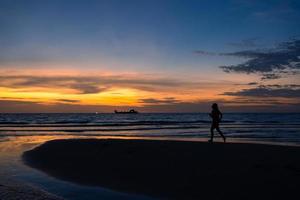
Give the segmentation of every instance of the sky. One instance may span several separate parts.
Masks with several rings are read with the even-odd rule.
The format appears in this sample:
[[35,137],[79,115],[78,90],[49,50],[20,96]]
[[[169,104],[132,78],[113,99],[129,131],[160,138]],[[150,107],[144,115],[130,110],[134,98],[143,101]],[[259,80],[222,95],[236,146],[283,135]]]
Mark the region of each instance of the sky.
[[142,112],[208,112],[213,101],[219,103],[224,111],[231,112],[300,112],[300,1],[284,0],[226,0],[222,1],[208,0],[59,0],[0,0],[0,112],[111,112],[116,109],[123,110],[134,108]]

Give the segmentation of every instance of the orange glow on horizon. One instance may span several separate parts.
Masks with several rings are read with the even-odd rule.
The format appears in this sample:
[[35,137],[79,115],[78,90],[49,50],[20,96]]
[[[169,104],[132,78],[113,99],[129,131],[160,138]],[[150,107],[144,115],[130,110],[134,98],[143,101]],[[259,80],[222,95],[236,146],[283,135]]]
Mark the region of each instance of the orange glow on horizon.
[[[67,68],[55,69],[32,69],[24,71],[16,68],[10,70],[6,70],[6,76],[2,76],[2,84],[0,88],[0,99],[5,100],[31,102],[47,105],[59,104],[86,105],[121,106],[133,106],[140,107],[150,105],[159,105],[171,103],[186,103],[205,102],[219,100],[225,102],[229,102],[236,97],[223,95],[222,94],[227,91],[236,91],[249,87],[242,84],[236,84],[240,82],[237,75],[230,78],[225,74],[220,81],[213,80],[207,81],[197,79],[201,81],[190,81],[189,77],[170,77],[164,74],[158,75],[145,74],[134,72],[129,72],[120,74],[108,71],[94,70],[85,70],[85,71]],[[255,80],[254,77],[247,77],[246,83]],[[37,81],[34,77],[38,77]],[[26,84],[22,85],[23,81]]]

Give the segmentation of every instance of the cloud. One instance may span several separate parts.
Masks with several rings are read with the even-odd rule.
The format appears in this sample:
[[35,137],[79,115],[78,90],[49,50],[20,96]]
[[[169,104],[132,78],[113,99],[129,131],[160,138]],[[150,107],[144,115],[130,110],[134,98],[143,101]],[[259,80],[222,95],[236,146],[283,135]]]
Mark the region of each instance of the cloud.
[[281,43],[274,48],[268,49],[247,50],[227,53],[222,53],[208,52],[200,50],[195,51],[195,53],[200,55],[221,56],[230,56],[242,58],[246,59],[246,61],[242,63],[234,65],[220,66],[223,71],[229,73],[247,73],[245,74],[256,73],[262,75],[262,80],[276,79],[280,78],[284,75],[294,75],[299,73],[300,67],[300,39],[291,39],[290,41]]
[[181,101],[173,97],[167,97],[162,99],[148,98],[140,99],[139,102],[146,104],[173,104],[178,103]]
[[300,98],[300,89],[299,85],[289,85],[285,86],[279,85],[269,85],[265,86],[261,86],[254,88],[247,89],[243,89],[239,91],[235,92],[225,92],[221,95],[233,96],[246,97],[263,97],[261,98],[268,97],[275,97],[294,98]]
[[92,94],[101,92],[106,90],[108,88],[106,87],[101,87],[97,86],[97,83],[75,83],[68,86],[71,88],[77,90],[81,93],[79,94]]
[[197,54],[202,55],[217,56],[221,54],[218,53],[205,51],[203,50],[195,50],[194,53]]
[[[27,99],[29,98],[15,97],[0,97],[0,101],[5,102],[5,101],[9,102],[13,102],[18,104],[17,105],[21,104],[21,105],[30,103],[33,104],[42,104],[44,103],[43,99],[37,98],[30,98],[30,100]],[[53,102],[52,100],[51,104],[68,103],[78,103],[82,102],[80,100],[72,99],[53,99]]]
[[247,83],[239,83],[234,85],[243,85],[246,86],[244,85],[249,86],[257,85],[260,83],[256,82],[251,82]]
[[[85,105],[64,103],[48,104],[44,104],[28,101],[4,100],[0,100],[0,113],[7,113],[11,112],[16,113],[30,113],[34,112],[38,113],[45,112],[55,112],[53,113],[61,112],[72,113],[76,112],[77,113],[81,112],[85,113],[89,112],[93,113],[98,112],[112,112],[115,110],[122,110],[135,109],[143,113],[147,113],[156,112],[160,113],[165,112],[195,112],[209,112],[213,102],[209,101],[184,102],[165,104],[147,104],[143,106],[136,107],[132,106],[116,106],[94,105]],[[243,98],[238,98],[234,100],[226,101],[221,99],[217,100],[216,98],[214,102],[218,102],[223,112],[300,112],[300,103],[287,103],[280,101],[272,99],[263,99],[253,98],[252,100]]]
[[79,103],[80,101],[80,100],[66,99],[57,99],[55,100],[59,102],[70,103]]
[[277,88],[285,88],[296,89],[300,89],[300,85],[298,84],[286,84],[282,85],[276,84],[272,84],[270,85],[260,86],[262,87]]
[[259,73],[263,75],[262,78],[263,80],[272,79],[276,79],[280,78],[282,74],[289,74],[290,72],[295,73],[300,69],[300,40],[295,39],[290,41],[281,43],[275,48],[271,49],[259,50],[255,50],[241,51],[230,53],[223,53],[222,55],[232,56],[244,58],[248,59],[243,63],[235,65],[223,66],[219,67],[228,73],[234,72],[239,73]]
[[77,91],[77,93],[84,94],[88,94],[101,92],[102,91],[106,88],[98,86],[100,85],[99,79],[98,81],[97,78],[93,77],[81,77],[59,76],[21,76],[23,75],[17,76],[11,76],[7,75],[9,76],[0,76],[0,84],[2,87],[17,88],[22,88],[22,89],[30,87],[53,88],[73,89]]
[[[272,98],[268,98],[264,97],[265,98],[250,97],[246,97],[240,96],[242,97],[238,97],[232,100],[228,101],[225,102],[226,105],[259,105],[264,106],[268,105],[272,106],[277,105],[283,105],[287,104],[286,102],[283,102],[277,99]],[[288,103],[290,106],[291,104],[291,102]]]
[[83,76],[46,76],[38,75],[34,76],[22,75],[2,75],[0,78],[0,83],[1,87],[24,89],[28,88],[32,89],[33,87],[40,88],[48,89],[48,90],[53,88],[58,89],[70,89],[74,90],[79,94],[93,94],[102,92],[108,90],[113,87],[119,87],[132,88],[140,90],[149,91],[160,91],[165,89],[168,90],[173,89],[177,87],[186,88],[195,88],[199,87],[199,83],[197,82],[182,81],[177,79],[163,78],[148,77],[140,76],[113,75]]
[[263,82],[263,80],[267,80],[278,79],[282,77],[280,74],[274,73],[264,73],[261,79]]
[[260,45],[257,44],[257,42],[259,38],[257,37],[253,38],[251,38],[245,39],[239,42],[233,42],[229,43],[229,45],[239,48],[256,48],[260,46]]
[[259,83],[255,82],[251,82],[246,85],[257,85]]

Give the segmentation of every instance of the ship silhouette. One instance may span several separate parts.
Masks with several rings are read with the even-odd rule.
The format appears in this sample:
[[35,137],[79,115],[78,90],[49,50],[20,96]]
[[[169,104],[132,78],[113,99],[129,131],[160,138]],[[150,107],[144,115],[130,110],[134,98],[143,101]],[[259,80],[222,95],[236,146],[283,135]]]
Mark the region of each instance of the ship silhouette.
[[132,109],[128,111],[119,111],[115,110],[114,113],[119,114],[136,114],[139,112],[133,109]]

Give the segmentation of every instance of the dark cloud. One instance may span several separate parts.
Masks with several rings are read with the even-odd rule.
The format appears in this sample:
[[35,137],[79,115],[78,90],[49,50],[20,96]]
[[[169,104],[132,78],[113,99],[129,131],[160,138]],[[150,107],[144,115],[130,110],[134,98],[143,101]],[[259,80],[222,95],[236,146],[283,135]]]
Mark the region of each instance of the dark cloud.
[[[0,97],[1,100],[28,100],[28,98],[16,97],[13,98],[9,97]],[[42,100],[38,98],[33,98],[33,97],[29,99],[34,100]]]
[[78,93],[83,94],[97,93],[102,91],[106,89],[104,87],[100,87],[100,82],[97,78],[93,77],[81,77],[59,76],[25,76],[19,75],[21,76],[0,76],[0,84],[2,87],[17,88],[21,88],[23,89],[29,87],[54,88],[71,89],[75,89]]
[[[78,113],[82,112],[85,113],[106,112],[110,113],[116,110],[124,110],[135,109],[143,113],[152,112],[160,113],[167,112],[195,112],[209,112],[211,108],[212,101],[190,102],[183,102],[167,104],[147,104],[144,106],[137,107],[119,106],[90,105],[85,105],[65,103],[45,104],[28,101],[4,100],[0,100],[0,113],[6,113],[11,112],[16,113],[30,113],[53,112]],[[253,100],[242,98],[238,98],[232,101],[226,101],[221,99],[215,100],[221,107],[222,111],[227,112],[300,112],[300,103],[286,103],[278,101],[271,99],[261,99],[253,98]]]
[[79,103],[80,101],[80,100],[66,99],[56,99],[56,101],[68,103]]
[[278,79],[282,77],[282,74],[281,76],[279,72],[279,74],[275,73],[264,73],[262,76],[261,80],[267,80]]
[[199,86],[199,84],[195,82],[187,82],[174,79],[162,78],[151,78],[137,77],[115,76],[50,76],[26,76],[20,75],[16,76],[9,75],[5,76],[0,76],[0,84],[2,87],[15,88],[19,88],[24,89],[32,87],[45,88],[54,88],[71,89],[75,90],[80,94],[89,94],[98,93],[109,89],[114,86],[118,86],[139,89],[149,91],[157,91],[162,90],[166,88],[184,87],[195,88]]
[[300,70],[300,40],[295,39],[288,42],[281,43],[275,48],[271,49],[242,51],[230,53],[225,53],[221,55],[240,57],[248,59],[246,62],[237,65],[221,66],[220,68],[229,73],[233,72],[242,73],[261,73],[264,80],[269,79],[275,79],[280,78],[282,74],[285,74],[290,72],[294,73],[298,70]]
[[179,103],[180,101],[173,97],[169,97],[161,99],[150,98],[140,99],[139,102],[147,104],[172,104]]
[[234,85],[243,85],[250,86],[257,85],[260,83],[256,82],[251,82],[247,83],[239,83]]
[[243,105],[282,105],[287,104],[277,99],[271,98],[264,98],[250,97],[246,96],[248,97],[238,97],[233,100],[229,101],[226,102],[227,105],[238,105],[236,104]]
[[271,87],[269,86],[262,86],[254,88],[246,89],[245,89],[235,92],[226,92],[221,95],[233,96],[252,97],[275,97],[294,98],[299,98],[300,96],[300,88],[295,88],[280,86]]
[[259,83],[255,82],[251,82],[246,85],[257,85]]
[[60,103],[46,104],[29,101],[9,100],[0,100],[0,113],[39,113],[43,112],[48,113],[55,113],[59,112],[66,113],[71,113],[75,112],[77,113],[82,112],[87,113],[85,112],[90,112],[94,113],[96,111],[110,112],[114,110],[114,108],[109,106],[100,106],[82,105],[66,103]]
[[[30,100],[27,99],[29,98],[13,97],[14,98],[10,97],[0,97],[0,101],[14,102],[15,103],[22,104],[27,103],[38,104],[43,103],[43,99],[37,98],[30,98]],[[54,99],[54,102],[57,103],[79,103],[80,101],[81,100],[69,99]]]
[[257,73],[262,75],[262,80],[275,79],[281,78],[285,73],[286,75],[293,74],[298,74],[300,69],[300,39],[291,39],[290,41],[281,43],[274,48],[270,49],[247,50],[228,53],[220,53],[208,52],[200,50],[194,52],[200,55],[227,56],[231,56],[243,58],[247,60],[242,63],[234,65],[220,66],[222,70],[228,73],[236,72],[234,73],[246,73],[248,74],[253,73]]
[[264,87],[269,88],[283,88],[288,89],[286,88],[291,89],[300,89],[300,85],[298,84],[282,84],[284,85],[276,84],[271,84],[267,85],[262,85],[259,87],[266,88]]
[[71,87],[69,88],[75,89],[79,91],[80,91],[81,94],[89,94],[98,93],[106,90],[108,88],[106,87],[101,87],[97,86],[97,83],[74,83],[68,86]]

